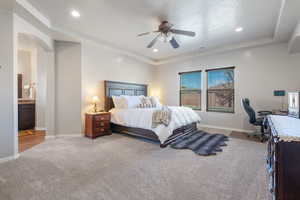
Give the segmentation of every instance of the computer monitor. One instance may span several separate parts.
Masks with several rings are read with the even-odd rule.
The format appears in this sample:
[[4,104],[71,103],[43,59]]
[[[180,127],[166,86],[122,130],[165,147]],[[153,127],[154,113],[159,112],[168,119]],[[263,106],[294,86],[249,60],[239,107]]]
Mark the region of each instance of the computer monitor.
[[289,116],[293,117],[300,118],[299,116],[300,112],[299,113],[300,109],[299,104],[300,97],[299,99],[300,96],[300,92],[291,92],[289,93],[288,94],[288,110]]

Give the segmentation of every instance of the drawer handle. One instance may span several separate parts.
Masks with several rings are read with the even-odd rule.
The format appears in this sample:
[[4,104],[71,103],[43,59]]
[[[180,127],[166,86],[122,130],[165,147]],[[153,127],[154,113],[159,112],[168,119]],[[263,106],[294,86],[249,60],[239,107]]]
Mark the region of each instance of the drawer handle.
[[102,122],[99,124],[102,126],[104,126],[104,123]]
[[100,129],[102,133],[104,130],[102,127],[101,129]]
[[102,117],[99,119],[104,120],[104,118]]

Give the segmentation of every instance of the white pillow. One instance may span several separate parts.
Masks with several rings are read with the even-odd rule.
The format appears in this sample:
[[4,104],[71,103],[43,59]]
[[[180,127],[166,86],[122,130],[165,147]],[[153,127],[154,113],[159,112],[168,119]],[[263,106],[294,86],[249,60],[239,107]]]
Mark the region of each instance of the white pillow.
[[122,109],[127,107],[126,103],[126,99],[125,101],[124,97],[120,96],[112,96],[113,101],[114,105],[114,107],[118,109]]
[[137,108],[140,103],[141,105],[141,97],[139,96],[132,96],[122,95],[122,97],[126,100],[127,108]]
[[150,98],[152,103],[154,106],[155,107],[161,107],[162,105],[159,100],[158,97],[152,96]]

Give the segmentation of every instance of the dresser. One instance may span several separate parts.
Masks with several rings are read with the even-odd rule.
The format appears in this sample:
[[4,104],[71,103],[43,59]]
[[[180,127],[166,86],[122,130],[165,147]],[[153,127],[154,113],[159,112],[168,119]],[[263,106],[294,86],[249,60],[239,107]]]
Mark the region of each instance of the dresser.
[[93,139],[100,136],[109,135],[111,134],[110,123],[110,113],[108,112],[102,112],[98,113],[86,113],[85,116],[85,136]]
[[300,200],[300,119],[298,119],[286,116],[279,116],[271,115],[267,117],[266,123],[268,126],[268,130],[271,136],[269,140],[268,145],[267,167],[269,183],[270,199],[275,200]]

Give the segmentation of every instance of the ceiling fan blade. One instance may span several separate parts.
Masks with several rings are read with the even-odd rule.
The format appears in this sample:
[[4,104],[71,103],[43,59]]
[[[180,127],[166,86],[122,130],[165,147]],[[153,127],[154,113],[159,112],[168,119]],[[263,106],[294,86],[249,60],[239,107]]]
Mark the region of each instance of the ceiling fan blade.
[[149,48],[153,47],[155,43],[156,43],[158,39],[161,35],[160,33],[159,35],[158,35],[151,41],[147,47],[148,48]]
[[170,44],[171,44],[174,49],[175,47],[175,49],[179,47],[179,45],[177,41],[176,41],[174,37],[172,37],[171,41],[170,39]]
[[156,33],[160,31],[150,31],[152,32],[148,32],[142,33],[137,35],[138,37],[146,35],[153,33]]
[[191,31],[187,31],[175,29],[171,29],[170,31],[175,34],[183,35],[193,37],[197,34],[196,33]]

